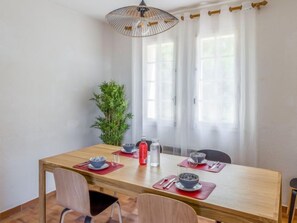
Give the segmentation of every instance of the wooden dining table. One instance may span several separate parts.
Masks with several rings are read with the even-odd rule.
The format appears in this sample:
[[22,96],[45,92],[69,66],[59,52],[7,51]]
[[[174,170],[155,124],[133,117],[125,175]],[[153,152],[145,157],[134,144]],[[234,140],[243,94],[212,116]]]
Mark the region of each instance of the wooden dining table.
[[123,156],[120,156],[120,163],[124,165],[123,167],[105,175],[100,175],[86,170],[82,170],[72,167],[75,165],[87,161],[90,157],[99,156],[105,156],[108,161],[112,161],[113,157],[112,153],[120,149],[119,147],[104,144],[100,144],[89,147],[39,160],[39,217],[40,223],[46,223],[46,172],[51,172],[58,167],[66,168],[80,173],[85,176],[89,184],[96,185],[113,191],[131,196],[136,196],[142,193],[150,193],[157,194],[185,202],[195,209],[197,214],[202,216],[226,223],[247,223],[251,222],[260,223],[281,223],[281,174],[275,171],[264,169],[244,166],[240,165],[228,164],[218,173],[199,170],[192,170],[199,175],[200,180],[216,184],[216,188],[212,192],[206,200],[200,200],[191,197],[173,193],[163,190],[158,190],[153,188],[154,184],[163,178],[169,175],[177,175],[178,171],[177,164],[184,160],[186,157],[172,155],[161,153],[160,167],[140,166],[137,159]]

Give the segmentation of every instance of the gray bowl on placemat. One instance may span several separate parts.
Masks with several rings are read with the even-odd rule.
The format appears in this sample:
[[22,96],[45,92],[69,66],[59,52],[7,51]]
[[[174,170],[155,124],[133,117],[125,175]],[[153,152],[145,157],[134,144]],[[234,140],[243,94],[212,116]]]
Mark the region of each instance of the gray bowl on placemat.
[[127,143],[129,144],[123,144],[123,147],[126,152],[132,152],[135,147],[135,144],[131,143]]
[[95,157],[91,157],[89,161],[90,161],[90,163],[93,167],[98,168],[102,167],[105,163],[106,162],[106,158],[102,156],[99,156]]
[[186,188],[193,188],[199,181],[199,176],[195,174],[191,173],[182,173],[177,177],[179,178],[179,182]]

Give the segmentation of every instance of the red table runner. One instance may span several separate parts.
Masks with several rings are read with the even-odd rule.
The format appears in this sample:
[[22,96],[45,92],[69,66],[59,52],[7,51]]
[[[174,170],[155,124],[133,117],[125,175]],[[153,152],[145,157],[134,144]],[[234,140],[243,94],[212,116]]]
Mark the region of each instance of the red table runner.
[[193,167],[189,166],[187,159],[185,159],[185,160],[178,164],[178,166],[180,166],[190,168],[201,170],[204,170],[205,171],[217,173],[221,171],[226,165],[225,163],[219,163],[219,165],[214,167],[215,168],[211,168],[208,166],[210,166],[214,163],[216,162],[212,161],[207,161],[207,163],[199,165],[198,165],[195,167]]
[[[163,180],[161,180],[159,181],[153,185],[153,188],[166,191],[177,194],[194,198],[201,200],[203,200],[207,198],[215,188],[216,186],[216,184],[208,182],[201,181],[199,182],[202,186],[202,188],[201,189],[197,191],[193,191],[189,192],[190,191],[184,191],[179,189],[175,187],[175,184],[174,184],[168,189],[163,189],[163,186],[166,182],[161,185],[159,183]],[[176,177],[175,175],[172,175],[167,177],[169,180]]]
[[132,153],[125,153],[120,150],[117,151],[112,153],[113,154],[118,154],[118,155],[127,157],[131,158],[138,159],[138,157],[134,157],[134,154]]
[[99,170],[93,170],[88,168],[88,163],[86,162],[75,165],[72,167],[74,168],[87,171],[101,175],[104,175],[114,171],[123,167],[125,165],[121,164],[112,165],[112,163],[107,161],[106,163],[110,164],[109,165],[109,167],[105,169]]

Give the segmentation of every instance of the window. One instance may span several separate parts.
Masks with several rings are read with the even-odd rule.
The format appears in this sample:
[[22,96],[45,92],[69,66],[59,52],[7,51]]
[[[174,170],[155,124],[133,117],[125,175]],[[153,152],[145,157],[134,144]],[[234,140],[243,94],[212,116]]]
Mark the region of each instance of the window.
[[175,55],[175,44],[173,40],[168,40],[161,43],[156,41],[154,42],[145,43],[143,49],[144,58],[143,63],[143,104],[143,109],[144,107],[143,116],[145,122],[156,122],[157,120],[162,122],[173,123],[175,114],[175,66],[176,62]]
[[234,33],[229,35],[225,35],[206,37],[198,37],[197,42],[196,78],[196,96],[194,100],[195,107],[194,118],[196,123],[205,123],[236,124],[237,120],[237,104],[236,100],[237,90],[237,84],[235,64],[236,53],[235,38]]

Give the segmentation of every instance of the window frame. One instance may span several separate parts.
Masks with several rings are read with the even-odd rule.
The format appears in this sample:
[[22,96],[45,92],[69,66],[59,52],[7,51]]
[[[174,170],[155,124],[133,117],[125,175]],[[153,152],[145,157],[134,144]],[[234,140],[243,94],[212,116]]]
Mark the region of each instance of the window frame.
[[[232,30],[231,32],[219,33],[215,33],[211,32],[203,35],[197,35],[195,39],[195,70],[193,73],[193,85],[195,89],[193,92],[193,101],[192,118],[194,127],[205,126],[221,126],[225,128],[229,128],[236,129],[239,127],[239,122],[240,100],[240,92],[241,94],[240,87],[240,62],[238,42],[238,35],[237,30]],[[234,94],[234,122],[226,122],[218,120],[212,121],[202,120],[198,119],[200,114],[195,113],[200,112],[199,103],[200,80],[202,73],[201,75],[202,60],[208,58],[206,57],[202,58],[201,54],[202,48],[201,42],[203,39],[214,38],[215,40],[215,56],[209,58],[213,58],[216,61],[221,58],[230,57],[230,55],[224,56],[218,56],[217,47],[218,44],[217,41],[218,38],[226,36],[230,36],[231,34],[234,38],[234,52],[233,56],[234,60]],[[214,65],[215,69],[217,69],[216,63]],[[215,82],[219,82],[217,77]],[[217,72],[217,70],[214,71]]]
[[[143,121],[145,125],[154,126],[161,123],[166,126],[175,126],[176,122],[176,91],[177,69],[177,39],[171,36],[167,36],[161,40],[156,37],[151,37],[143,41],[142,54],[142,83],[143,89],[142,93]],[[157,104],[162,100],[159,93],[159,89],[162,87],[162,83],[166,85],[166,81],[160,81],[160,78],[158,74],[158,68],[162,63],[171,62],[172,66],[172,87],[173,95],[171,99],[173,102],[173,116],[171,120],[162,119],[160,113],[160,106]],[[156,45],[156,59],[155,63],[156,75],[155,79],[156,87],[155,91],[156,99],[156,118],[148,118],[147,110],[148,106],[147,88],[147,66],[150,62],[148,61],[146,48],[151,45]],[[160,48],[162,44],[166,44],[169,43],[173,43],[173,56],[172,61],[160,61]]]

